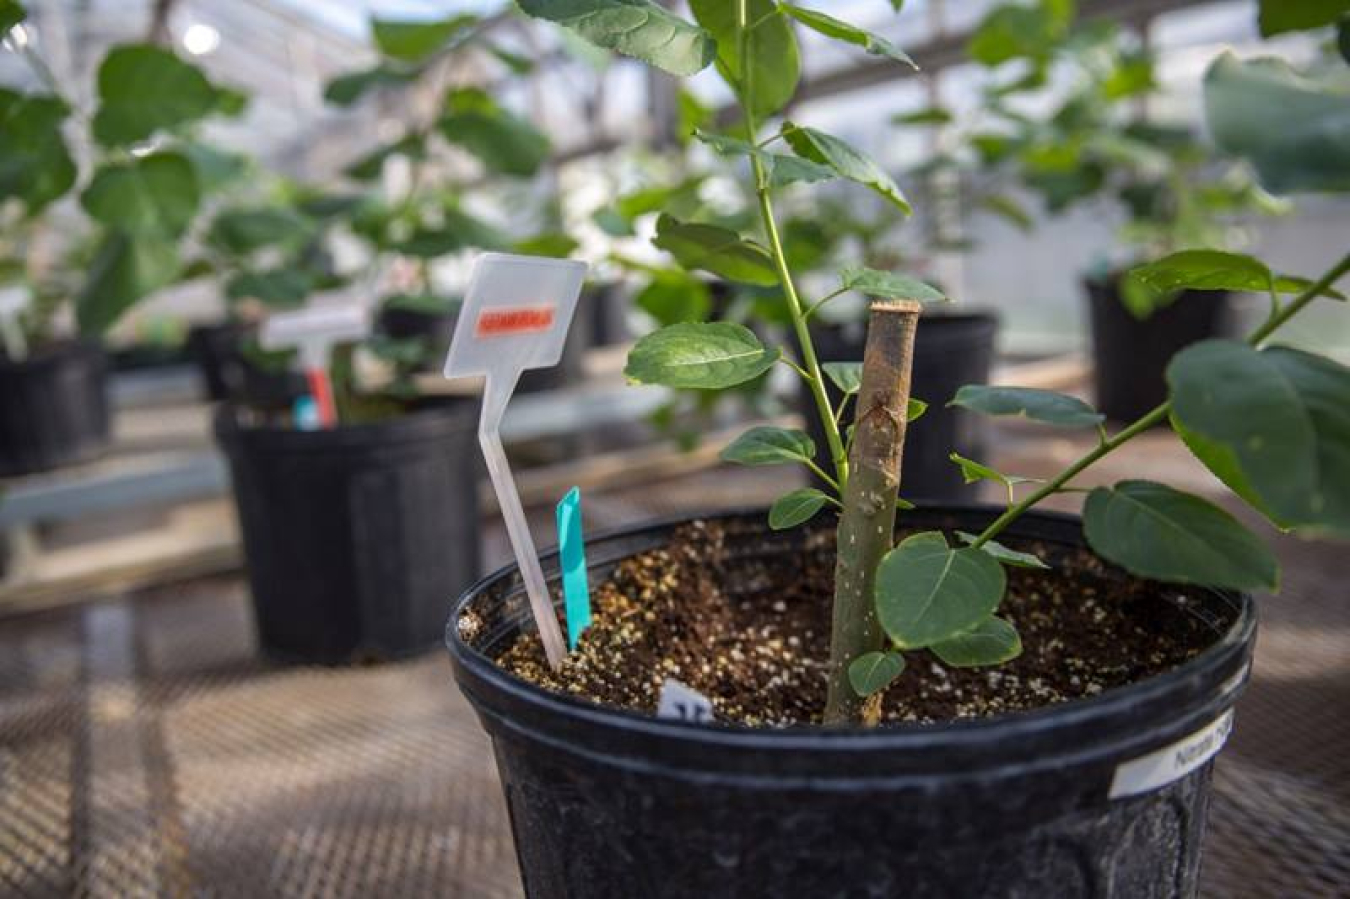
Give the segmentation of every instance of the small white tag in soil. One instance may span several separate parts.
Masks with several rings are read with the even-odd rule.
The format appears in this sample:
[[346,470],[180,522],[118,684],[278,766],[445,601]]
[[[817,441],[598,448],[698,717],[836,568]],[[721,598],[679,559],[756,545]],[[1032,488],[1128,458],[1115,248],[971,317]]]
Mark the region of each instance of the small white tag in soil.
[[1110,800],[1154,791],[1183,777],[1201,766],[1215,756],[1225,743],[1232,728],[1233,712],[1231,708],[1217,719],[1189,736],[1154,752],[1117,766],[1109,794]]
[[711,722],[714,718],[712,703],[709,699],[691,688],[673,679],[667,679],[662,686],[659,698],[657,717],[674,719],[696,723]]

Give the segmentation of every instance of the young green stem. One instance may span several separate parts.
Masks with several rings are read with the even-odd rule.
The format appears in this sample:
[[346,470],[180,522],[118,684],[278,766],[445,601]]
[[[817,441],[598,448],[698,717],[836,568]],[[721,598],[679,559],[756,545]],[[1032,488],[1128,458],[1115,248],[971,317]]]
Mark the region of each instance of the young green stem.
[[[1018,518],[1048,496],[1058,492],[1076,476],[1102,458],[1140,434],[1167,420],[1171,412],[1171,404],[1169,400],[1154,409],[1109,439],[1103,439],[1099,445],[1076,461],[1054,478],[1016,504],[1011,506],[979,535],[973,546],[982,546],[999,534]],[[1336,265],[1249,336],[1246,342],[1253,347],[1259,346],[1278,329],[1330,287],[1350,270],[1350,254],[1346,254]]]
[[848,679],[848,666],[861,655],[884,647],[884,634],[877,619],[874,595],[876,572],[883,556],[892,548],[911,376],[915,333],[921,306],[911,300],[872,303],[860,385],[856,403],[854,437],[850,459],[852,475],[843,492],[844,503],[837,532],[837,556],[831,638],[828,698],[824,716],[825,724],[859,723],[862,719],[863,699],[857,695]]
[[[788,264],[773,209],[768,175],[759,156],[751,155],[751,161],[759,209],[774,263],[785,298],[802,358],[802,367],[808,376],[805,383],[811,393],[824,429],[836,479],[841,488],[846,488],[849,477],[848,458],[828,395],[809,329],[807,317]],[[737,0],[737,10],[740,40],[740,56],[743,75],[738,98],[744,112],[747,141],[755,144],[757,127],[754,110],[753,64],[747,0]]]

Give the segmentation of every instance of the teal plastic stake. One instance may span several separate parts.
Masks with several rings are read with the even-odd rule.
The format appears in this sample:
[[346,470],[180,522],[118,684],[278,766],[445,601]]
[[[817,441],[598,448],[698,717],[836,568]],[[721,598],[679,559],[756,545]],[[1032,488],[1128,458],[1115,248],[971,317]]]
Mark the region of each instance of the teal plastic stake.
[[574,650],[581,634],[590,625],[591,615],[579,488],[573,487],[556,506],[556,514],[569,650]]

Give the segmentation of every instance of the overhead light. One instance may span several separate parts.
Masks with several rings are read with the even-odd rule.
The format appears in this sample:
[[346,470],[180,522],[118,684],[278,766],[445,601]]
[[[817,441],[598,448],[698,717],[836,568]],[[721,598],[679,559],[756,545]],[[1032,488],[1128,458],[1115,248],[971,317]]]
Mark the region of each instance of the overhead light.
[[209,54],[216,50],[220,43],[220,34],[214,27],[201,23],[193,23],[187,27],[182,36],[182,44],[188,53],[195,56],[200,56]]

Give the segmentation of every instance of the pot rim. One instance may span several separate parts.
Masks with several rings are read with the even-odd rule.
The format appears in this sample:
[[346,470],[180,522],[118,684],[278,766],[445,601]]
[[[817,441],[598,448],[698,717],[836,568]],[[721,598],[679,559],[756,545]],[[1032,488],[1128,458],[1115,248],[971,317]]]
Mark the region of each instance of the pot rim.
[[[727,722],[696,724],[598,704],[547,690],[510,674],[460,638],[456,624],[465,607],[495,582],[515,574],[518,567],[514,561],[481,578],[453,601],[445,638],[460,689],[470,696],[480,714],[501,715],[479,699],[479,687],[458,676],[460,667],[516,703],[537,707],[541,713],[576,719],[584,725],[618,728],[637,737],[718,746],[731,750],[787,752],[826,751],[875,753],[886,748],[909,753],[941,749],[987,750],[1018,735],[1035,736],[1050,730],[1078,730],[1120,716],[1180,689],[1220,667],[1234,668],[1207,704],[1226,707],[1245,683],[1251,665],[1246,657],[1256,627],[1255,603],[1248,593],[1184,585],[1180,588],[1210,590],[1235,607],[1235,620],[1213,644],[1172,670],[1086,698],[995,716],[930,723],[896,723],[874,728],[838,727],[799,724],[786,727],[755,727]],[[658,531],[695,520],[724,520],[767,515],[765,508],[738,509],[668,516],[641,524],[607,529],[588,538],[594,541]],[[945,503],[918,507],[918,512],[996,515],[1003,509],[984,503]],[[1081,527],[1081,516],[1061,512],[1034,511],[1026,517],[1053,525]],[[541,563],[557,557],[556,545],[541,553]]]

